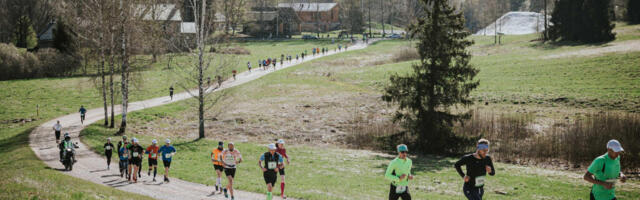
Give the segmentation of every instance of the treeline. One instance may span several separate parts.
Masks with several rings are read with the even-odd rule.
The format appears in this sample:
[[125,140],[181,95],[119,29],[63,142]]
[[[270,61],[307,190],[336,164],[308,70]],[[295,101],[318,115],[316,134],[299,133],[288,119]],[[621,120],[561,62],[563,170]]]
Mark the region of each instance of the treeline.
[[615,33],[613,33],[614,24],[613,23],[613,16],[611,0],[556,0],[551,19],[551,25],[548,31],[549,39],[556,41],[572,41],[588,43],[605,42],[615,40]]
[[70,76],[81,66],[81,59],[70,54],[62,53],[58,50],[53,48],[49,48],[41,49],[34,53],[19,49],[11,44],[0,43],[0,73],[0,80],[20,79],[29,78],[57,77]]

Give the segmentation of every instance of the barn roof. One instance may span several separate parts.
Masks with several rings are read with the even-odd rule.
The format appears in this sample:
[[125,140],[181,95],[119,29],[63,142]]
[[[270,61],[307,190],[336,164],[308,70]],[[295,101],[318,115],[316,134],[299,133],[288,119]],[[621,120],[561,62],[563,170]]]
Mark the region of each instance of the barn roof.
[[293,8],[296,12],[316,12],[316,11],[320,12],[324,12],[329,11],[334,8],[338,4],[336,3],[280,3],[279,2],[278,7],[289,7]]

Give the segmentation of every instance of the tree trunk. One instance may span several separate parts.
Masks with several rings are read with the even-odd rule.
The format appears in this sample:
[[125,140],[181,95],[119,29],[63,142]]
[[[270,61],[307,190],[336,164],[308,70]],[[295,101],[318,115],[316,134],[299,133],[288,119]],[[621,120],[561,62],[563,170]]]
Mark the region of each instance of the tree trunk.
[[198,95],[199,105],[198,115],[199,119],[199,139],[205,138],[204,127],[204,99],[203,80],[204,58],[204,39],[206,30],[205,27],[206,5],[206,1],[202,1],[201,21],[200,26],[198,33],[198,42],[199,56],[198,79],[198,87],[199,91]]
[[[128,97],[128,66],[129,68],[127,49],[127,44],[128,40],[125,28],[126,19],[122,10],[121,17],[123,17],[121,25],[121,40],[122,44],[121,47],[122,55],[121,78],[122,105],[122,118],[120,127],[118,133],[119,135],[123,135],[126,130],[127,119]],[[120,8],[125,9],[124,6]],[[123,1],[121,0],[121,5]]]
[[100,47],[100,59],[101,57],[100,66],[101,81],[102,83],[101,87],[102,91],[102,97],[104,109],[104,116],[105,114],[104,122],[104,126],[107,127],[108,127],[109,123],[108,122],[108,112],[107,95],[106,91],[105,72],[104,68],[105,66],[105,61],[104,56],[105,58],[104,48],[102,47]]
[[109,83],[110,97],[111,109],[110,128],[114,128],[115,126],[115,119],[114,104],[115,106],[114,97],[114,84],[113,80],[114,76],[114,67],[115,69],[114,62],[114,55],[111,55],[109,64],[110,66],[110,74]]

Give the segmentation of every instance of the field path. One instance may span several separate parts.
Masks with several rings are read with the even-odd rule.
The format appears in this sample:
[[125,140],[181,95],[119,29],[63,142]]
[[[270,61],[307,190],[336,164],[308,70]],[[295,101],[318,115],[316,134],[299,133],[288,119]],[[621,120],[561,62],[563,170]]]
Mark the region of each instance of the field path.
[[600,46],[595,47],[591,47],[575,51],[569,52],[550,55],[542,57],[546,59],[551,59],[569,57],[582,57],[589,56],[600,55],[608,53],[629,52],[640,51],[640,40],[633,40],[631,41],[615,42]]
[[[116,188],[125,191],[145,195],[157,199],[225,199],[221,194],[211,195],[213,187],[172,178],[170,183],[162,183],[162,176],[158,177],[156,182],[152,182],[152,178],[145,175],[135,184],[131,184],[119,176],[117,157],[112,161],[110,170],[106,170],[106,161],[105,157],[94,152],[86,145],[80,142],[75,154],[78,161],[71,172],[61,171],[64,167],[59,161],[59,154],[52,128],[58,119],[63,126],[63,133],[68,132],[74,142],[79,141],[79,132],[86,126],[104,118],[103,108],[96,108],[87,111],[85,124],[81,124],[79,114],[77,113],[58,117],[42,124],[30,133],[30,146],[35,153],[49,168],[60,171],[65,174]],[[130,112],[167,104],[192,97],[186,92],[175,94],[172,102],[168,96],[130,103],[128,110]],[[273,69],[265,70],[255,68],[251,73],[247,71],[237,75],[237,80],[227,80],[217,91],[243,84],[273,72]],[[251,199],[267,199],[264,194],[241,191],[235,191],[235,197],[240,200]],[[277,71],[324,56],[307,56],[304,61],[287,63],[278,66]],[[359,43],[349,47],[349,51],[365,48],[367,44]],[[115,106],[115,114],[121,114],[121,106]],[[341,52],[330,51],[326,56]],[[114,137],[114,144],[120,139]],[[160,163],[159,171],[164,169]],[[175,156],[180,156],[180,149]],[[212,89],[206,92],[212,92],[217,90]]]

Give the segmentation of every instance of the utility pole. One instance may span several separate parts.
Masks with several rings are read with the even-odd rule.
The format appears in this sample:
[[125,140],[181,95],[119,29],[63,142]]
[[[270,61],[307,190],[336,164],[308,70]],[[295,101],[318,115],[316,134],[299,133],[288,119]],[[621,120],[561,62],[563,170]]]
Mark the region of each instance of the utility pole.
[[368,38],[372,37],[371,24],[371,0],[369,0],[368,3],[368,20],[369,30],[369,34]]

